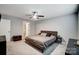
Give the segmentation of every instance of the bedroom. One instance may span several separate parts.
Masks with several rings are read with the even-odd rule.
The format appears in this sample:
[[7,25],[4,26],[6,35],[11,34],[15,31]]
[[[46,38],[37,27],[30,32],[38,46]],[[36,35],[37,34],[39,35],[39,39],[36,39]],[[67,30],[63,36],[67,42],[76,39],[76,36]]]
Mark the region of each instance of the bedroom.
[[[1,36],[4,35],[6,36],[6,42],[7,46],[5,47],[7,51],[6,52],[7,55],[38,55],[42,54],[49,55],[47,54],[54,55],[65,55],[66,49],[70,38],[71,39],[78,39],[79,35],[78,32],[79,34],[78,28],[79,28],[78,24],[79,26],[78,15],[78,5],[76,4],[23,4],[25,5],[17,4],[19,5],[14,4],[10,5],[6,4],[1,4],[0,7],[1,18],[0,25],[0,34]],[[55,44],[51,44],[50,49],[48,49],[43,53],[43,49],[47,48],[46,47],[45,45],[48,43],[41,43],[37,42],[38,39],[34,43],[32,40],[33,44],[31,43],[31,45],[36,45],[36,43],[38,48],[40,47],[42,52],[42,53],[37,49],[31,46],[30,47],[30,44],[25,43],[26,39],[26,35],[27,37],[31,36],[41,34],[39,33],[44,33],[40,35],[46,36],[47,35],[48,37],[48,33],[52,35],[51,36],[50,38],[56,36],[54,37],[59,36],[61,39],[62,37],[62,41],[60,38],[59,42],[63,41],[62,42],[62,43]],[[44,46],[42,47],[44,48],[41,48],[40,45]],[[37,38],[39,37],[31,37],[33,38]],[[40,40],[38,41],[44,41],[42,40],[44,39]],[[16,38],[13,40],[11,39]],[[29,39],[31,41],[27,41],[30,42],[32,41]],[[46,38],[45,36],[44,38]]]

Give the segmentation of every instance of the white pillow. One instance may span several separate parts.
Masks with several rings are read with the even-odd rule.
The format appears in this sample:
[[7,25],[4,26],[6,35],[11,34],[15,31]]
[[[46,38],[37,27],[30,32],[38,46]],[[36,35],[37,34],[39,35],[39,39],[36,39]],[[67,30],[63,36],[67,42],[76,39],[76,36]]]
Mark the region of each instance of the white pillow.
[[42,36],[46,36],[46,33],[41,33]]

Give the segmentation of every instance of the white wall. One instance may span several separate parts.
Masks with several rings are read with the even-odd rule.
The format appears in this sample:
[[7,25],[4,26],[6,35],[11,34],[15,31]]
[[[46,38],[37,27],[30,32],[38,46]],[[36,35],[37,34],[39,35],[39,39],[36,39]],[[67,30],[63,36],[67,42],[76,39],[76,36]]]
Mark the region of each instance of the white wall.
[[[23,35],[23,21],[25,20],[17,19],[13,19],[15,20],[11,20],[11,36],[16,35]],[[30,28],[29,33],[29,35],[34,35],[35,33],[35,26],[34,22],[28,22],[30,23],[30,27],[28,28]],[[26,22],[27,22],[27,21],[26,20]]]
[[22,28],[23,22],[23,21],[19,19],[12,19],[11,22],[11,36],[16,35],[22,35],[22,30],[23,26]]
[[26,20],[16,17],[6,15],[2,15],[2,18],[6,20],[11,20],[11,26],[10,24],[11,29],[10,27],[11,32],[10,30],[11,36],[10,34],[11,38],[13,35],[23,35],[23,22],[25,21],[30,23],[30,28],[29,35],[33,35],[35,32],[35,26],[34,22],[29,22],[31,21]]
[[10,27],[10,31],[11,35],[10,33],[10,38],[14,35],[22,35],[23,31],[22,33],[23,25],[23,20],[17,17],[10,16],[6,15],[2,15],[2,18],[6,20],[10,20],[11,22]]
[[46,30],[53,31],[58,31],[59,35],[61,35],[67,42],[69,38],[77,38],[77,18],[75,14],[72,15],[69,15],[60,17],[47,20],[41,21],[36,22],[36,33],[39,33],[41,29],[42,30]]
[[35,33],[36,31],[36,26],[35,22],[30,22],[30,35],[33,35],[37,33]]
[[9,40],[10,38],[10,23],[11,25],[10,20],[2,19],[1,18],[0,25],[0,35],[6,35],[6,39]]

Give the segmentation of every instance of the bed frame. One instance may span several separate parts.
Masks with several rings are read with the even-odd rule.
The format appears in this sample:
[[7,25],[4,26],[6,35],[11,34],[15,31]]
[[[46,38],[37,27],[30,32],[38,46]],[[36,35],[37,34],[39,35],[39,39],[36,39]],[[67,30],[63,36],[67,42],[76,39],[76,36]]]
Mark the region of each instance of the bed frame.
[[[46,48],[41,45],[41,46],[38,44],[36,44],[40,42],[34,41],[33,40],[33,39],[27,37],[25,40],[26,43],[37,49],[41,52],[43,53]],[[56,31],[49,31],[41,30],[40,33],[45,33],[53,35],[57,37],[58,32]],[[53,42],[50,44],[51,45]]]
[[51,31],[41,30],[40,34],[41,33],[47,33],[53,35],[57,37],[58,33],[57,31]]

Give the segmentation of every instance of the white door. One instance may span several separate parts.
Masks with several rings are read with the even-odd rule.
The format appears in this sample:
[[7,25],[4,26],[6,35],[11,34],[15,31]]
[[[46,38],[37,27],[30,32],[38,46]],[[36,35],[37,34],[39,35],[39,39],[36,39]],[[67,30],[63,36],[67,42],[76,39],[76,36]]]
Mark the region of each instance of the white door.
[[7,41],[10,40],[10,20],[1,19],[0,24],[0,35],[6,35],[6,39]]

